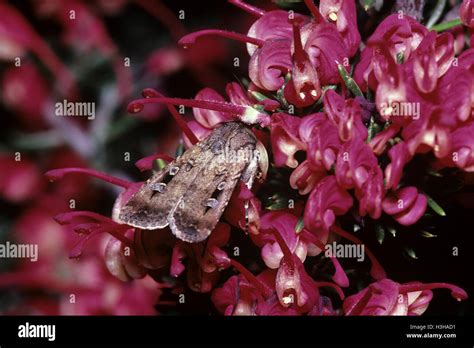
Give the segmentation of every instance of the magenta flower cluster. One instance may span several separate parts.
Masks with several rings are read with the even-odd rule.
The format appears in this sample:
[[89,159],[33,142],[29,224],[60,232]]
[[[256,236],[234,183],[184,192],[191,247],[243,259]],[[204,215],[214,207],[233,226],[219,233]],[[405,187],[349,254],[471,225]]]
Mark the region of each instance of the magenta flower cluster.
[[[191,146],[209,134],[220,123],[237,120],[249,125],[270,154],[270,166],[276,170],[283,167],[292,169],[287,186],[299,194],[293,205],[274,209],[265,208],[257,189],[250,191],[243,185],[236,188],[222,220],[206,242],[191,244],[175,239],[169,230],[144,231],[121,223],[118,219],[118,212],[140,185],[81,168],[58,169],[48,172],[50,179],[58,179],[66,174],[82,172],[105,180],[124,188],[115,203],[111,219],[88,212],[68,212],[57,217],[57,221],[82,235],[82,241],[73,251],[74,258],[80,256],[85,242],[101,232],[111,234],[105,253],[107,266],[112,274],[124,281],[152,276],[156,279],[169,275],[186,280],[186,286],[195,291],[209,293],[217,310],[227,315],[421,315],[429,305],[435,288],[449,288],[454,299],[463,300],[468,297],[464,290],[452,284],[411,282],[403,284],[390,280],[374,254],[365,245],[365,252],[371,262],[370,275],[373,280],[366,288],[352,295],[344,291],[351,283],[337,256],[327,256],[333,266],[331,281],[314,279],[305,267],[305,260],[324,254],[325,247],[335,239],[363,245],[362,241],[341,227],[340,218],[349,215],[374,220],[389,216],[398,224],[406,226],[416,224],[426,211],[429,198],[418,186],[404,184],[404,170],[416,155],[432,156],[432,170],[451,167],[468,172],[474,171],[474,48],[465,48],[464,32],[433,32],[406,14],[396,13],[385,18],[366,42],[362,42],[358,29],[355,2],[350,0],[321,0],[318,8],[311,0],[305,0],[310,16],[282,10],[265,11],[238,0],[230,0],[233,4],[243,9],[256,18],[246,35],[215,29],[207,29],[184,36],[179,42],[185,48],[199,44],[200,37],[211,35],[229,38],[245,43],[250,58],[248,72],[250,82],[244,86],[235,82],[227,84],[226,98],[211,88],[202,89],[194,99],[169,98],[151,89],[144,90],[142,99],[131,102],[128,109],[132,113],[141,112],[148,103],[165,103],[183,131],[186,147]],[[232,251],[231,235],[239,229],[248,232],[248,237],[259,250],[265,267],[256,274],[247,269]],[[473,1],[463,1],[460,17],[469,32],[474,26]],[[142,170],[150,170],[155,159],[170,161],[169,156],[157,154],[139,161],[136,165]],[[194,119],[186,124],[175,109],[176,104],[193,108]],[[222,280],[225,269],[232,269],[238,273]]]

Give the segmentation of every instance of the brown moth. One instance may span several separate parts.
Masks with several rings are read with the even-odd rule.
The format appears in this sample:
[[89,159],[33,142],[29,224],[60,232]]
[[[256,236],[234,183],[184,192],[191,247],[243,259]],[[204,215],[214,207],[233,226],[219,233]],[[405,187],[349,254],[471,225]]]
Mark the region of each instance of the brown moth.
[[205,240],[216,226],[239,180],[242,180],[250,189],[255,179],[263,180],[268,166],[268,161],[265,149],[252,132],[242,124],[237,122],[228,122],[219,126],[207,137],[192,147],[160,171],[154,174],[129,200],[121,209],[119,218],[122,222],[141,229],[159,229],[168,226],[176,237],[187,242],[199,242]]

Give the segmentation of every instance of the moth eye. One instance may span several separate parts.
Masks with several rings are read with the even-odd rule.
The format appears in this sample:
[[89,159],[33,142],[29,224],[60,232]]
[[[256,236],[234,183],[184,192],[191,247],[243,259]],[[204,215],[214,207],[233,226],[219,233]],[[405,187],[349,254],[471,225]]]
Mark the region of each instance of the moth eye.
[[150,185],[150,189],[157,192],[162,193],[165,191],[167,185],[165,184],[167,183],[154,183]]
[[224,181],[220,183],[219,183],[217,187],[218,190],[221,191],[225,188],[226,184],[226,182]]
[[215,198],[209,198],[206,202],[206,206],[212,208],[216,208],[218,204],[218,200]]
[[180,168],[178,167],[171,167],[169,171],[169,174],[173,176],[177,174]]

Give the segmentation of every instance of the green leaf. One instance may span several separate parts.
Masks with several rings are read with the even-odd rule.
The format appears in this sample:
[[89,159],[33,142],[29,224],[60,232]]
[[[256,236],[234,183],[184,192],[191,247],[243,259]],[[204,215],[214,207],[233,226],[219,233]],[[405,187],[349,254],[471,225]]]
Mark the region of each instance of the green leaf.
[[262,101],[270,98],[267,97],[267,96],[257,91],[252,91],[250,92],[254,98],[258,101]]
[[363,96],[363,94],[359,87],[353,78],[349,75],[344,67],[341,63],[337,63],[337,67],[340,75],[348,89],[356,96],[364,97]]
[[298,234],[299,233],[303,230],[304,226],[304,224],[303,217],[300,217],[297,223],[295,228],[295,232]]
[[427,172],[430,175],[436,177],[443,177],[443,175],[441,173],[433,171],[434,170],[431,170]]
[[387,231],[394,237],[396,237],[396,229],[392,226],[387,226]]
[[426,238],[434,238],[438,236],[430,233],[430,232],[423,230],[421,232],[421,236],[425,237]]
[[159,158],[160,159],[156,159],[155,162],[156,168],[158,168],[158,170],[163,170],[166,166],[167,165],[165,161],[163,159]]
[[425,193],[425,195],[427,198],[428,202],[427,202],[429,207],[440,216],[446,216],[446,214],[442,207],[438,204],[435,200]]
[[382,226],[377,224],[375,229],[377,241],[380,243],[378,244],[382,244],[385,238],[385,232]]
[[407,256],[408,256],[413,259],[418,259],[418,258],[415,252],[412,248],[406,247],[405,246],[404,250]]
[[433,26],[431,29],[432,30],[437,32],[441,32],[463,24],[460,18],[456,18],[456,19],[438,24]]
[[396,56],[397,64],[402,64],[404,61],[404,52],[398,52]]
[[184,146],[183,142],[180,142],[177,147],[175,152],[175,156],[176,158],[180,156],[184,153]]

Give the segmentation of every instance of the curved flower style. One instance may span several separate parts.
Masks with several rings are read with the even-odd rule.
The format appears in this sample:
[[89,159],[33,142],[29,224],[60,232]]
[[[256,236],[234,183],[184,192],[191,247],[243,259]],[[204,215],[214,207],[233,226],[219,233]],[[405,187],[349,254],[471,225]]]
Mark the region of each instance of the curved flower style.
[[347,297],[344,302],[343,307],[345,315],[420,315],[426,310],[433,295],[431,290],[438,288],[446,288],[451,290],[451,295],[458,301],[466,299],[467,295],[465,291],[454,285],[443,283],[437,283],[425,284],[418,282],[413,282],[402,284],[397,283],[389,279],[383,279],[371,284],[365,289],[354,295]]

